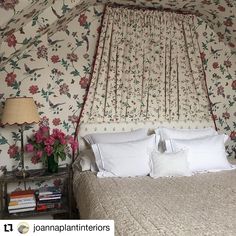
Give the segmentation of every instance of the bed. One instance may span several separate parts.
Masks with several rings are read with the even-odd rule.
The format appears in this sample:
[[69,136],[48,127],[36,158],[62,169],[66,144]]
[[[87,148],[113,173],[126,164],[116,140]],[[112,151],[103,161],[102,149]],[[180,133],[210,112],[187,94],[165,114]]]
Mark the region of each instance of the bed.
[[[162,178],[154,179],[149,176],[118,178],[98,178],[94,172],[88,171],[80,172],[77,160],[74,165],[74,175],[73,184],[74,194],[81,219],[113,219],[115,223],[115,235],[221,235],[235,235],[236,229],[236,224],[235,220],[236,216],[236,170],[230,170],[212,173],[204,173],[198,174],[188,177],[182,177]],[[134,127],[140,127],[136,123],[135,126],[116,126],[115,130],[110,126],[92,126],[82,127],[80,133],[82,137],[86,133],[105,131],[110,132],[125,131]],[[209,125],[209,123],[199,122],[201,123],[176,124],[172,123],[171,126],[175,127],[188,128],[204,127]],[[151,128],[158,126],[152,123]]]

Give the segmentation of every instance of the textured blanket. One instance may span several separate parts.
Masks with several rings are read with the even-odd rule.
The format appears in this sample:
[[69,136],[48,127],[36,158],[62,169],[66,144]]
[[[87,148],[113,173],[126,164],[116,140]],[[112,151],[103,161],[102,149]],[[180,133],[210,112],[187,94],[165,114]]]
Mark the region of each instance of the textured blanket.
[[213,173],[200,174],[189,177],[167,178],[152,179],[151,177],[119,178],[107,178],[99,179],[93,172],[82,172],[76,171],[74,174],[74,192],[81,219],[113,219],[115,222],[115,235],[156,235],[184,235],[188,236],[211,235],[220,235],[225,236],[236,235],[236,170]]

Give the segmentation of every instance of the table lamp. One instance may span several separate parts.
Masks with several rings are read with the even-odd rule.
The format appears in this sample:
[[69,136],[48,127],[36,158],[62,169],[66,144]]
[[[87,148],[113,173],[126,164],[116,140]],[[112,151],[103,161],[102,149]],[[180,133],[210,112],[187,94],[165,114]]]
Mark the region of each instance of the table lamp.
[[21,169],[20,169],[16,172],[16,176],[20,178],[24,178],[29,176],[29,172],[26,171],[24,165],[24,141],[23,139],[24,125],[29,124],[38,123],[40,119],[37,110],[37,108],[34,101],[32,97],[16,97],[12,98],[7,98],[5,104],[5,105],[2,116],[1,123],[4,125],[19,125],[20,127],[21,141],[21,148],[20,163]]

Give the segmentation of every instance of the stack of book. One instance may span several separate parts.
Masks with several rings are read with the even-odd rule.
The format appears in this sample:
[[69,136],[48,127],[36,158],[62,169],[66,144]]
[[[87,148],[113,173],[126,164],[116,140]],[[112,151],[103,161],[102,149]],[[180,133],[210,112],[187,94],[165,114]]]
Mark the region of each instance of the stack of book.
[[9,201],[8,208],[9,213],[15,213],[31,211],[35,210],[36,204],[35,196],[34,194],[34,190],[28,190],[24,191],[17,191],[10,193],[9,197]]
[[46,186],[48,187],[43,187],[38,190],[37,207],[36,206],[37,211],[42,211],[46,210],[51,209],[61,208],[61,203],[62,193],[60,188],[53,186]]

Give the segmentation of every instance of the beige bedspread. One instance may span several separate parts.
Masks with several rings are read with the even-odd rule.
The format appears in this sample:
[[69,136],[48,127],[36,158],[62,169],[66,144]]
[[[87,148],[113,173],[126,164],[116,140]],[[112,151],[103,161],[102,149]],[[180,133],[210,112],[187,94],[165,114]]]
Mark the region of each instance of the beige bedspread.
[[116,235],[174,235],[198,236],[199,235],[220,235],[225,236],[236,235],[236,170],[222,172],[201,174],[190,177],[186,177],[153,179],[149,177],[123,178],[107,178],[99,179],[93,172],[82,172],[76,171],[74,174],[74,190],[75,196],[80,213],[81,219],[114,219]]

